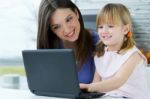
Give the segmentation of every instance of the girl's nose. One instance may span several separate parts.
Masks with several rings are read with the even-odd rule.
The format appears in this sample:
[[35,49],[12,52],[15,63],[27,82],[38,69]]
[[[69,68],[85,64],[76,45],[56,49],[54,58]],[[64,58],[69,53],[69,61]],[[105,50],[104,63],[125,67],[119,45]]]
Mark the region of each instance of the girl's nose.
[[108,26],[103,26],[103,32],[108,32]]
[[107,26],[104,26],[103,29],[105,32],[107,30]]

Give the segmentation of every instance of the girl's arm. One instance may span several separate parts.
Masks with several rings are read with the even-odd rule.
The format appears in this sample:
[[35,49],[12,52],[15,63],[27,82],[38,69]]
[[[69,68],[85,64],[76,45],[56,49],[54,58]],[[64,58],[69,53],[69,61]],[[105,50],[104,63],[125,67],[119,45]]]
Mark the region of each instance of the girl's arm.
[[93,83],[100,81],[101,81],[101,77],[100,76],[95,69],[94,79],[93,77]]
[[94,82],[90,84],[86,85],[84,85],[84,88],[88,88],[86,89],[90,92],[106,92],[111,91],[120,87],[127,81],[129,77],[132,73],[137,65],[143,60],[137,51],[136,53],[135,53],[131,56],[129,58],[123,65],[116,74],[109,79],[98,82]]
[[[96,70],[95,71],[94,77],[92,83],[93,83],[101,81],[101,78],[99,74],[98,74]],[[80,89],[88,90],[88,86],[91,84],[88,84],[80,83]]]

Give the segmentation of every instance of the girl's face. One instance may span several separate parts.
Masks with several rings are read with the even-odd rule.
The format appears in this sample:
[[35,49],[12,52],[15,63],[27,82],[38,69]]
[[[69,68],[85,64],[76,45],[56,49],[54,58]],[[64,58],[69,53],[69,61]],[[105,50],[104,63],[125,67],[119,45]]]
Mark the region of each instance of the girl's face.
[[79,20],[79,16],[77,10],[76,13],[71,10],[72,9],[67,8],[65,9],[57,9],[53,14],[50,20],[50,25],[51,29],[58,37],[64,41],[74,42],[78,39],[80,31],[80,24],[78,18]]
[[98,25],[98,30],[99,36],[104,44],[108,47],[108,50],[115,51],[119,50],[121,47],[124,41],[124,37],[128,32],[128,27],[126,26],[120,25],[106,24],[101,24],[103,25]]

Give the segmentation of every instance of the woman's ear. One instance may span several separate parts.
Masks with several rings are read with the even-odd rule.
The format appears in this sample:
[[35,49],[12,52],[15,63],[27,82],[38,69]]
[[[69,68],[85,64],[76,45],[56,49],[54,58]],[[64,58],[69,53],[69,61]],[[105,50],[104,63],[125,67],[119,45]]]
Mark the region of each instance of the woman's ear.
[[76,13],[78,20],[79,18],[79,13],[77,9],[75,9],[75,13]]

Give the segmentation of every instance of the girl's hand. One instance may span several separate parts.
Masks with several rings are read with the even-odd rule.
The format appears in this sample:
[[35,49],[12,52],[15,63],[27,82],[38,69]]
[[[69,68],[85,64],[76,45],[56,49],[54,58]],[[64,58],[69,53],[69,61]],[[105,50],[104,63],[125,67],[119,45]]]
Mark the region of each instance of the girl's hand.
[[87,90],[88,91],[89,84],[80,83],[80,85],[79,83],[80,89]]

